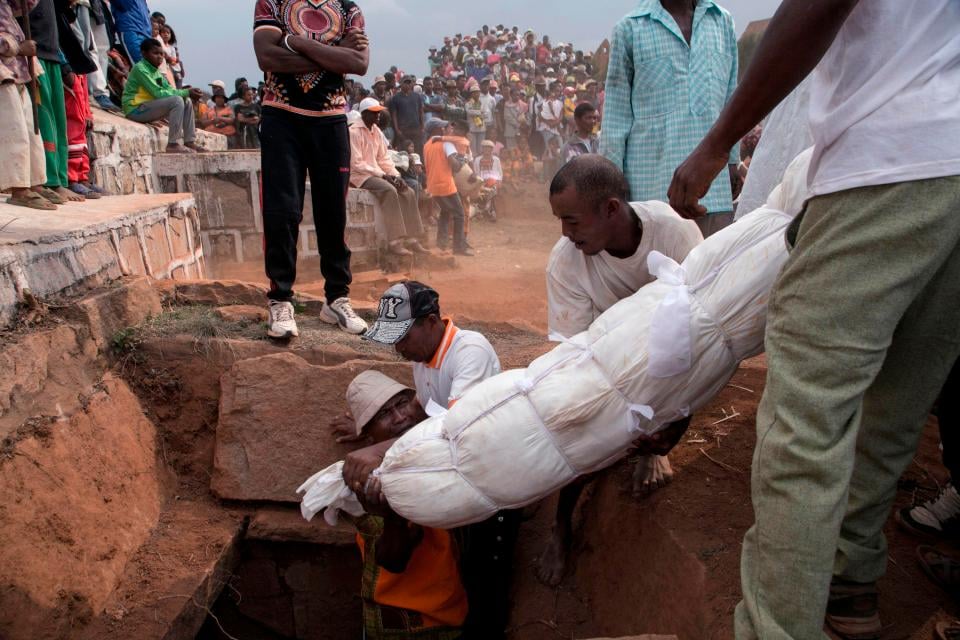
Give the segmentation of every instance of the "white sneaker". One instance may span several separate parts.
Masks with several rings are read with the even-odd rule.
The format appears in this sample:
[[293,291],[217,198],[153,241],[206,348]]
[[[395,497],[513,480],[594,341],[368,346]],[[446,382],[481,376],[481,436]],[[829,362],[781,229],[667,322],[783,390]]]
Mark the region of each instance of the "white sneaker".
[[358,335],[367,331],[368,327],[367,323],[356,314],[351,305],[349,298],[345,297],[340,297],[332,303],[324,303],[318,318],[329,324],[337,324],[344,331],[351,334]]
[[898,522],[909,531],[935,537],[954,539],[960,537],[960,496],[953,484],[947,484],[936,498],[921,505],[900,510],[897,515]]
[[271,300],[269,304],[269,327],[267,333],[270,338],[285,339],[299,336],[298,328],[294,319],[294,305],[290,302]]

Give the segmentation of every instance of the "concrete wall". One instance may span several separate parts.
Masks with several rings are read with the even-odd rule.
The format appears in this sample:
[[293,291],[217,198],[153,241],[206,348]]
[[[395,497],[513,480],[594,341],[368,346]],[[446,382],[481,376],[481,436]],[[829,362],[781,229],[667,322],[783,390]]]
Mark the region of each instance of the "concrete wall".
[[193,198],[185,194],[171,196],[157,194],[89,201],[71,206],[69,218],[58,212],[33,212],[26,217],[15,207],[0,203],[0,224],[6,222],[0,246],[0,326],[4,326],[14,318],[18,303],[25,289],[42,298],[78,293],[86,289],[104,284],[126,275],[146,275],[158,279],[197,279],[205,277],[204,255],[200,241],[200,224]]
[[[153,169],[154,154],[162,152],[167,144],[168,128],[150,126],[136,123],[119,116],[97,109],[94,112],[94,125],[91,137],[93,146],[91,150],[93,176],[96,182],[111,193],[120,195],[156,193],[160,191]],[[225,151],[227,147],[226,136],[198,131],[197,144],[210,151]]]
[[[184,155],[161,154],[154,157],[152,164],[160,190],[169,193],[191,192],[197,200],[205,254],[209,259],[241,262],[262,259],[262,217],[259,186],[261,162],[260,151],[230,151],[219,153]],[[347,196],[348,212],[347,241],[353,252],[354,269],[374,266],[377,262],[379,204],[370,193],[359,189],[350,189]],[[308,183],[304,206],[304,216],[300,229],[299,249],[302,255],[316,255],[317,245],[310,186]]]

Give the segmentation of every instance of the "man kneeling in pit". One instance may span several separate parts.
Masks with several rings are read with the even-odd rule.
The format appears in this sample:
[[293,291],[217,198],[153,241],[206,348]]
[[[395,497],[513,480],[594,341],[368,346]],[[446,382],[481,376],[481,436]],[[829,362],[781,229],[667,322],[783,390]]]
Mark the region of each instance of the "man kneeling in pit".
[[[372,475],[362,474],[369,480],[352,482],[349,486],[355,491],[367,514],[357,519],[342,513],[358,529],[358,542],[363,560],[361,595],[363,606],[363,637],[369,640],[392,639],[455,640],[460,638],[468,609],[467,596],[460,575],[457,544],[451,532],[416,525],[404,519],[391,510],[383,497],[378,479]],[[372,369],[360,374],[349,385],[346,396],[358,436],[375,444],[394,440],[427,417],[413,390]],[[358,459],[347,455],[344,468],[344,478],[358,477]]]
[[[629,202],[629,184],[620,169],[601,155],[585,154],[574,158],[559,170],[550,186],[550,201],[554,216],[561,221],[563,237],[555,244],[547,265],[548,324],[551,335],[570,338],[587,329],[596,318],[619,301],[632,295],[654,279],[648,271],[647,258],[652,251],[658,251],[679,263],[704,239],[696,224],[682,218],[663,202]],[[553,532],[540,558],[537,574],[541,581],[553,587],[563,579],[572,540],[572,515],[581,494],[592,476],[585,476],[561,490]],[[671,481],[673,473],[666,456],[651,455],[639,458],[634,471],[633,493],[644,497]]]

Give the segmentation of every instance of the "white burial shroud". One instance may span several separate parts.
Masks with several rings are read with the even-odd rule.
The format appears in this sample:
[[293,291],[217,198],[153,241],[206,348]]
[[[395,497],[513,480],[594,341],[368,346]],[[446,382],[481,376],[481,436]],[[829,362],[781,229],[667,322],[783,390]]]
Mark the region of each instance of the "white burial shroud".
[[[778,273],[788,256],[783,231],[804,204],[810,149],[796,158],[766,204],[698,245],[680,266],[662,254],[650,254],[649,267],[659,279],[608,309],[584,332],[564,342],[523,369],[504,372],[475,386],[447,412],[430,418],[408,431],[387,453],[377,473],[389,505],[401,516],[424,526],[450,528],[484,520],[503,508],[519,508],[547,496],[581,475],[602,469],[623,457],[638,434],[648,434],[703,407],[725,386],[742,360],[762,352],[768,297]],[[300,508],[308,520],[325,508],[328,522],[335,522],[338,508],[359,516],[364,511],[341,478],[341,462],[309,478],[297,491],[305,493]]]

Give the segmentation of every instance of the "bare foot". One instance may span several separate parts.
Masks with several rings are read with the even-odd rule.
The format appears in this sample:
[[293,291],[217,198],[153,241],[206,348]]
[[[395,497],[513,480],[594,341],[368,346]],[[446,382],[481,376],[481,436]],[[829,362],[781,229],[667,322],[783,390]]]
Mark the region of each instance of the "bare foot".
[[672,469],[667,456],[651,455],[641,457],[636,464],[633,477],[633,496],[640,498],[645,497],[664,487],[672,481],[673,475]]
[[184,143],[184,146],[198,153],[202,153],[206,151],[195,142]]
[[536,571],[537,579],[546,586],[555,587],[560,584],[566,571],[567,559],[570,548],[569,534],[565,535],[554,526],[549,540],[538,560]]
[[70,202],[81,202],[86,201],[84,197],[64,187],[55,187],[54,192],[58,195],[64,200]]
[[170,153],[191,154],[196,153],[191,149],[186,147],[180,144],[168,144],[166,148],[166,153]]

